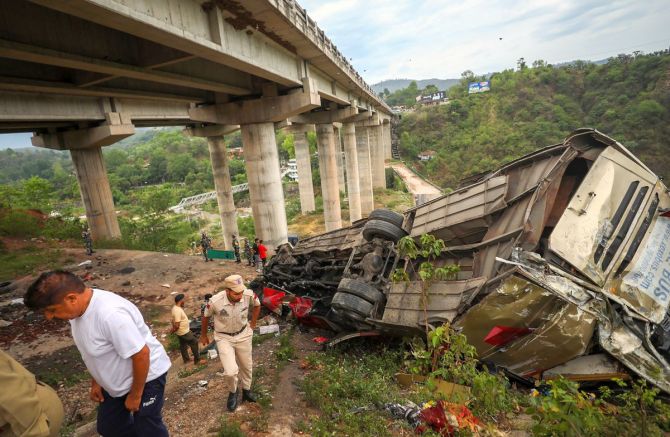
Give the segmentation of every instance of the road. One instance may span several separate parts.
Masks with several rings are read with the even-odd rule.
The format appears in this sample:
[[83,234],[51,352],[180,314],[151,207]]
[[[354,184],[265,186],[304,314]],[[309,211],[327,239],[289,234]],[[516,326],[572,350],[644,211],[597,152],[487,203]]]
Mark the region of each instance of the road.
[[395,171],[405,183],[409,191],[416,196],[424,195],[426,199],[424,201],[438,197],[443,194],[438,188],[424,180],[413,172],[402,163],[390,163],[389,166],[395,170]]

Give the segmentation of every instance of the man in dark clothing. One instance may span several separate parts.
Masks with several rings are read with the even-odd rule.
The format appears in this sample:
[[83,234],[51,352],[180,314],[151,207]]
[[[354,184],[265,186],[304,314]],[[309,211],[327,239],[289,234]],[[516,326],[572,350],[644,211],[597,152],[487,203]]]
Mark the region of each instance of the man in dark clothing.
[[235,256],[236,260],[236,263],[241,263],[240,252],[240,246],[238,241],[235,235],[233,233],[232,238],[232,243]]
[[253,254],[251,246],[247,238],[244,242],[244,248],[245,256],[247,259],[249,267],[250,266],[255,265],[253,257]]
[[255,237],[254,243],[252,247],[254,263],[255,268],[256,267],[260,266],[259,244],[259,239]]
[[93,244],[90,232],[87,228],[82,233],[82,238],[83,238],[86,250],[86,254],[90,256],[94,253],[92,245]]
[[213,259],[208,258],[207,250],[211,248],[211,240],[204,231],[201,235],[200,246],[202,247],[202,251],[205,261],[205,262],[210,261]]

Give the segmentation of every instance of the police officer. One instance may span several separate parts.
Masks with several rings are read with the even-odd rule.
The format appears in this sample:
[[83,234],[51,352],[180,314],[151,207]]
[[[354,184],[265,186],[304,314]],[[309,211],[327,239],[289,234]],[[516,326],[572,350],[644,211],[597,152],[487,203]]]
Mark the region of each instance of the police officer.
[[[214,295],[206,306],[202,323],[200,340],[203,345],[208,345],[207,327],[210,317],[214,318],[214,338],[224,370],[225,382],[229,390],[227,405],[228,411],[235,411],[238,404],[238,393],[241,385],[243,401],[256,402],[256,398],[251,391],[252,373],[252,337],[260,312],[260,302],[253,292],[245,287],[242,277],[238,275],[232,275],[225,278],[222,291]],[[250,309],[252,313],[250,322],[249,317]]]
[[4,351],[0,350],[0,403],[0,436],[27,436],[42,437],[59,435],[64,414],[62,404],[55,391],[50,387],[36,380],[35,376],[27,370]]
[[236,263],[241,263],[240,252],[240,246],[235,234],[233,234],[232,237],[232,242],[234,253],[236,259]]
[[211,240],[208,235],[204,232],[202,232],[201,235],[200,246],[202,247],[202,251],[205,261],[205,262],[210,261],[213,259],[208,258],[207,250],[211,248]]
[[85,246],[87,255],[91,255],[94,253],[93,248],[93,244],[91,236],[89,229],[85,229],[82,233],[82,237],[84,241]]

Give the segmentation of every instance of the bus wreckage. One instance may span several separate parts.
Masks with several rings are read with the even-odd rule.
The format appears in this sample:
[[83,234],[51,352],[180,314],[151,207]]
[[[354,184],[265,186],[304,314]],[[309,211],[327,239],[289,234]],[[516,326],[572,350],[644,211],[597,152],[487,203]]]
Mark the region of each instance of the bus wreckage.
[[[296,246],[282,245],[254,286],[263,289],[263,302],[272,309],[289,300],[296,315],[307,322],[318,323],[340,333],[356,332],[398,335],[423,331],[426,322],[433,326],[448,322],[463,332],[476,348],[481,361],[494,364],[519,377],[534,379],[561,375],[579,381],[598,381],[634,374],[670,393],[670,317],[667,310],[670,297],[670,194],[659,178],[620,143],[593,129],[579,129],[559,144],[540,149],[476,179],[448,194],[400,214],[385,210],[374,210],[369,217],[344,228],[300,241]],[[395,244],[406,234],[417,240],[422,234],[433,234],[448,246],[435,263],[436,267],[455,263],[461,268],[454,280],[430,282],[426,310],[421,303],[421,283],[408,265],[422,260],[400,259]],[[410,281],[394,282],[389,279],[396,268],[405,268]]]

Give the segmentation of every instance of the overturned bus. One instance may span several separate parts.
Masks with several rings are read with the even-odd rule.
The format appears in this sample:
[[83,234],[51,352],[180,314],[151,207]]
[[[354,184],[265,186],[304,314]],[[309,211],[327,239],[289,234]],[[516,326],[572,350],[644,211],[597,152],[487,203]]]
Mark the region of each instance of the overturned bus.
[[[348,227],[280,247],[259,280],[267,293],[286,292],[302,300],[302,315],[337,332],[366,332],[397,335],[421,331],[426,324],[450,323],[462,331],[477,349],[480,360],[498,365],[515,375],[527,378],[548,378],[560,374],[576,380],[602,380],[634,373],[670,393],[670,318],[667,311],[670,298],[670,194],[659,178],[621,144],[593,129],[579,129],[559,144],[540,149],[478,178],[452,192],[400,214],[380,209]],[[409,264],[423,261],[400,258],[395,244],[405,235],[417,239],[427,233],[445,241],[446,248],[436,260],[436,266],[455,264],[461,268],[451,281],[432,281],[427,290],[427,307],[422,306],[422,285]],[[391,275],[399,267],[408,273],[409,281],[392,282]]]

